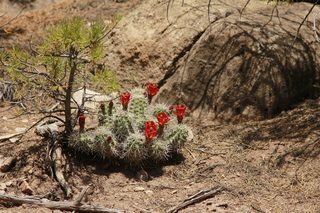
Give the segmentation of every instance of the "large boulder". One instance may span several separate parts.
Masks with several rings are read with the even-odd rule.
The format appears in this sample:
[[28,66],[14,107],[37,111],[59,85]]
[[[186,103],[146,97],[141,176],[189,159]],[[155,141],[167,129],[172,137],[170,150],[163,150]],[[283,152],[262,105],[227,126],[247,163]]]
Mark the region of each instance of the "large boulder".
[[[312,5],[305,3],[286,4],[277,6],[260,1],[251,0],[243,11],[246,0],[238,0],[211,1],[210,9],[208,14],[208,1],[192,0],[180,2],[159,0],[146,2],[123,20],[118,28],[111,37],[110,52],[108,59],[117,69],[119,74],[124,78],[132,81],[137,84],[152,82],[158,82],[161,87],[160,93],[156,101],[172,104],[178,103],[187,105],[192,113],[197,116],[221,122],[232,123],[270,118],[305,98],[312,98],[318,96],[318,90],[314,85],[319,81],[319,46],[311,29],[314,14],[319,8],[314,9],[308,19],[300,26]],[[137,69],[141,70],[135,75]]]

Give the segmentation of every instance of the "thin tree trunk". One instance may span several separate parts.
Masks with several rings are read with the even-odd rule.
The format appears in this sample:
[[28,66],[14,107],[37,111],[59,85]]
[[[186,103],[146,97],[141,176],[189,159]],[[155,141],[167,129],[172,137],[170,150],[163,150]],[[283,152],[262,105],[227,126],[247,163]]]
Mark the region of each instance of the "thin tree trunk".
[[[76,66],[75,62],[71,62],[72,66],[69,75],[69,79],[66,91],[65,108],[65,130],[67,135],[70,135],[73,131],[72,121],[71,108],[71,98],[73,85],[75,72],[76,70]],[[70,60],[72,60],[71,58]]]

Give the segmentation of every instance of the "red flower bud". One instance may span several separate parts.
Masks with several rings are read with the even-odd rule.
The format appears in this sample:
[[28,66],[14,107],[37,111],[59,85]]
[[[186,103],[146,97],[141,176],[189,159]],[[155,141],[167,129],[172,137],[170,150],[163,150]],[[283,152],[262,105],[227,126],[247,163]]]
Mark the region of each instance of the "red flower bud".
[[100,106],[101,111],[104,116],[105,114],[105,104],[101,103]]
[[111,143],[112,139],[112,137],[110,136],[108,136],[106,141],[108,144]]
[[111,117],[112,113],[112,109],[114,104],[112,100],[109,102],[108,111],[108,115],[110,115]]
[[84,125],[85,123],[85,116],[81,115],[80,117],[79,115],[79,125]]
[[109,102],[109,109],[111,107],[112,108],[114,104],[112,100],[110,101]]
[[79,115],[78,121],[79,119],[80,133],[82,133],[84,132],[85,120],[85,116],[81,115],[80,117]]

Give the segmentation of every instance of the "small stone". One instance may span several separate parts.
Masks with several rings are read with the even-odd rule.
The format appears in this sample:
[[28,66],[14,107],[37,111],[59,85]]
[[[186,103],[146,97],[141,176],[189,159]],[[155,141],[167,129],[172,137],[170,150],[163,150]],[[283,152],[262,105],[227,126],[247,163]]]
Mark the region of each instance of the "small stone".
[[30,122],[26,119],[22,119],[24,120],[21,120],[21,122],[26,123]]
[[137,172],[136,176],[138,180],[143,181],[148,181],[149,177],[148,173],[144,170],[139,170],[141,171]]
[[170,193],[172,194],[176,194],[177,192],[177,190],[175,190]]
[[0,192],[1,190],[6,191],[7,189],[7,187],[5,183],[0,183]]
[[15,131],[18,132],[22,132],[26,130],[26,128],[16,128]]
[[17,141],[21,139],[18,137],[13,137],[15,138],[10,138],[9,141],[13,143],[17,142]]
[[11,169],[11,168],[14,164],[16,159],[13,157],[2,157],[4,156],[0,157],[0,170],[1,172],[5,172]]
[[134,191],[137,192],[141,191],[145,191],[145,188],[141,187],[138,187],[134,188]]
[[30,186],[26,180],[23,180],[20,186],[21,189],[23,193],[27,194],[32,195],[34,191],[32,190]]
[[10,187],[13,186],[13,182],[12,181],[8,181],[5,183],[6,187]]
[[153,195],[154,192],[151,190],[146,190],[145,193],[150,196]]

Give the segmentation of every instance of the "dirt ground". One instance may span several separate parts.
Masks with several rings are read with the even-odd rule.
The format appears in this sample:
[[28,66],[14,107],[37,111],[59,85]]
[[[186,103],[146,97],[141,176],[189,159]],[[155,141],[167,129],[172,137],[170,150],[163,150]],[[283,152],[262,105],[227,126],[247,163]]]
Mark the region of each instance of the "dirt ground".
[[[75,153],[69,150],[65,150],[67,164],[64,168],[64,175],[71,188],[73,197],[68,200],[75,200],[79,195],[83,187],[90,186],[82,203],[113,209],[134,212],[165,212],[175,207],[189,197],[203,190],[208,190],[217,186],[226,187],[221,192],[181,209],[180,213],[208,212],[320,212],[320,139],[320,104],[319,100],[307,100],[300,104],[272,119],[258,122],[250,122],[234,125],[220,125],[208,120],[199,120],[188,115],[184,121],[192,128],[194,136],[193,140],[188,142],[184,148],[180,150],[181,155],[175,156],[166,163],[144,167],[150,177],[147,182],[137,180],[137,170],[121,165],[113,165],[108,162]],[[14,167],[7,172],[0,173],[0,189],[14,195],[28,196],[21,192],[20,182],[25,179],[34,191],[33,195],[48,195],[51,200],[64,200],[64,193],[53,176],[46,159],[47,143],[31,129],[20,141],[11,140],[0,140],[0,154],[6,157],[11,156],[17,159]],[[82,11],[84,17],[93,18],[94,14],[87,8],[94,7],[94,1],[79,1],[75,3],[68,0],[66,4],[53,4],[51,8],[28,13],[22,18],[16,20],[2,32],[0,45],[7,45],[11,43],[17,43],[22,44],[30,39],[30,32],[35,31],[37,36],[42,34],[46,26],[55,22],[64,15],[78,14]],[[17,107],[5,111],[10,105],[1,103],[0,110],[0,136],[26,130],[43,116],[41,115],[26,115],[11,119],[19,114],[23,108]],[[46,208],[28,204],[14,205],[0,201],[0,212],[68,212],[57,210],[50,210]],[[124,14],[134,7],[133,3],[129,1],[124,3],[106,3],[104,7],[118,8],[109,12],[98,3],[96,8],[101,8],[100,15],[108,12],[110,18],[115,14]],[[27,23],[28,29],[24,28],[25,17],[36,19],[38,24]]]
[[[187,198],[203,190],[208,190],[216,186],[222,186],[230,189],[186,207],[178,212],[320,212],[320,208],[318,204],[319,197],[320,161],[319,121],[320,115],[320,105],[319,100],[309,100],[294,109],[283,113],[276,118],[260,122],[252,122],[235,125],[218,125],[205,121],[198,121],[194,118],[188,116],[185,121],[193,129],[194,137],[181,151],[181,156],[177,156],[162,165],[144,166],[150,177],[149,181],[145,182],[136,179],[136,170],[124,166],[116,165],[79,155],[69,151],[65,152],[68,164],[64,169],[64,174],[72,190],[73,198],[70,200],[76,199],[84,185],[91,187],[82,203],[134,212],[165,212],[181,203]],[[27,196],[21,192],[19,184],[23,179],[27,180],[36,195],[54,194],[56,198],[63,200],[64,196],[63,192],[52,175],[46,160],[46,142],[31,130],[18,142],[0,141],[1,155],[17,157],[16,165],[9,171],[0,174],[1,182],[6,184],[6,193]],[[14,119],[9,119],[17,114],[16,108],[1,113],[1,136],[16,132],[16,128],[27,128],[41,117],[39,116],[24,116]],[[50,210],[40,207],[23,204],[15,206],[0,201],[0,212],[50,212]],[[3,106],[0,110],[2,111],[8,106]],[[52,212],[61,212],[57,210]]]

